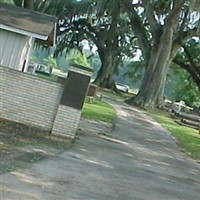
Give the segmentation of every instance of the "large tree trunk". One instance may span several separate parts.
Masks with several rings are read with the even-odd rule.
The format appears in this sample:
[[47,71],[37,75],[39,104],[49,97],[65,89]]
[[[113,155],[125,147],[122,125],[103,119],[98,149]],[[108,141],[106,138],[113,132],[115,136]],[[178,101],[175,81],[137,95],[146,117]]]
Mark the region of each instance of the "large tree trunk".
[[110,89],[115,89],[115,84],[113,79],[113,75],[115,68],[116,65],[112,62],[114,61],[113,57],[113,53],[111,52],[110,51],[109,55],[104,52],[103,55],[100,55],[101,62],[102,64],[100,70],[99,70],[96,78],[94,82],[96,84],[100,87]]
[[142,83],[138,94],[134,97],[128,100],[128,103],[142,107],[142,108],[159,106],[160,105],[157,105],[162,103],[163,96],[163,89],[165,82],[167,73],[172,59],[171,57],[172,47],[173,29],[170,27],[165,27],[162,36],[159,41],[158,41],[156,46],[152,47],[150,59],[147,65]]
[[100,87],[109,89],[116,90],[116,88],[113,77],[114,72],[118,65],[119,57],[118,59],[119,50],[118,43],[119,39],[117,34],[116,36],[111,39],[113,40],[107,40],[105,41],[101,39],[104,38],[100,36],[99,41],[99,43],[97,43],[98,51],[101,62],[101,67],[94,82],[96,84]]
[[96,44],[98,48],[98,51],[101,62],[101,67],[99,71],[95,80],[95,83],[100,87],[109,89],[116,90],[116,87],[113,79],[113,75],[115,70],[118,65],[120,51],[119,44],[120,40],[118,26],[118,22],[120,15],[120,1],[117,1],[112,12],[112,20],[108,30],[106,31],[99,32],[97,35],[98,41],[96,41]]

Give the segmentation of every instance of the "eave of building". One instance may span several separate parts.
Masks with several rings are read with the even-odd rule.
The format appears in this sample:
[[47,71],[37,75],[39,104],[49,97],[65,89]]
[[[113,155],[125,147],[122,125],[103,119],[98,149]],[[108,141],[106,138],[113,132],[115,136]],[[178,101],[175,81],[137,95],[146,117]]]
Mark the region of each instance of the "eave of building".
[[42,40],[47,40],[48,38],[48,36],[35,33],[34,33],[27,31],[19,29],[13,27],[7,26],[3,24],[0,24],[0,29],[6,30],[12,32],[27,36],[28,36]]

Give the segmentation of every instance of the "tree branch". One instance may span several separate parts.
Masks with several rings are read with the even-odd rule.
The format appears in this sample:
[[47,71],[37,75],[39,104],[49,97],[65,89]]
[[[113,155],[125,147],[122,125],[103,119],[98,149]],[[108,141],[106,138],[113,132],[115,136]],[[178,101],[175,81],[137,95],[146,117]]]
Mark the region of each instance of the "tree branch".
[[190,52],[186,46],[185,45],[181,46],[185,49],[184,50],[186,56],[193,67],[196,68],[196,71],[197,69],[200,75],[200,65],[198,68],[197,65],[192,58],[192,56]]
[[174,1],[174,5],[171,11],[165,21],[166,24],[172,24],[170,25],[176,28],[176,26],[179,21],[177,18],[179,17],[180,13],[181,10],[183,6],[186,1],[187,0],[177,0],[179,1]]
[[198,26],[194,28],[187,31],[183,31],[179,30],[179,33],[178,31],[176,35],[178,36],[174,39],[172,50],[172,54],[174,52],[177,52],[178,49],[185,44],[188,39],[194,36],[195,36],[199,37],[200,33],[200,20],[197,25]]
[[195,67],[190,64],[188,63],[186,63],[178,58],[179,57],[175,57],[173,60],[174,63],[178,65],[182,68],[186,70],[189,73],[193,80],[196,84],[200,92],[200,73],[195,69],[197,69],[196,67],[199,67],[200,69],[200,66],[197,66]]
[[151,30],[152,33],[154,37],[156,37],[158,28],[160,28],[160,26],[157,22],[155,18],[153,9],[151,4],[149,0],[143,0],[143,5],[145,9],[145,14],[148,20]]
[[138,14],[135,10],[133,5],[129,2],[130,3],[124,2],[124,6],[125,10],[127,13],[130,19],[130,23],[132,27],[133,31],[136,36],[141,47],[141,49],[143,53],[145,60],[149,60],[150,55],[151,45],[148,39],[147,32]]

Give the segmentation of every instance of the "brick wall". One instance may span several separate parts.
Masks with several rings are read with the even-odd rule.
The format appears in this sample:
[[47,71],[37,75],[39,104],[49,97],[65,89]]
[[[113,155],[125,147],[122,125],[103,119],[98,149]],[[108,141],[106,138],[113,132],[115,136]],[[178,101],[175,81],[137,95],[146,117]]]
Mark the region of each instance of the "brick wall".
[[60,105],[58,109],[58,110],[54,124],[52,132],[52,134],[65,136],[70,137],[74,137],[77,130],[81,114],[81,110],[76,109],[68,106],[62,105]]
[[26,124],[32,126],[36,126],[47,130],[51,130],[54,122],[62,93],[63,89],[63,85],[42,79],[35,76],[14,70],[0,66],[0,118],[2,118]]

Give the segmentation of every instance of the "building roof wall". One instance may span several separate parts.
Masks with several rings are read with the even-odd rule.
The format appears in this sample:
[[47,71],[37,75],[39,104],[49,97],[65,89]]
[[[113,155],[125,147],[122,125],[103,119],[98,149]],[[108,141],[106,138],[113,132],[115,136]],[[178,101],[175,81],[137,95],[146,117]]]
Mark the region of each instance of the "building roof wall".
[[[18,7],[14,6],[4,3],[0,3],[0,28],[2,29],[20,33],[26,35],[32,36],[38,39],[44,40],[51,39],[49,40],[54,40],[55,38],[55,26],[57,19],[56,17],[37,12]],[[54,37],[51,37],[53,33]],[[54,43],[54,41],[51,41],[51,43]]]

